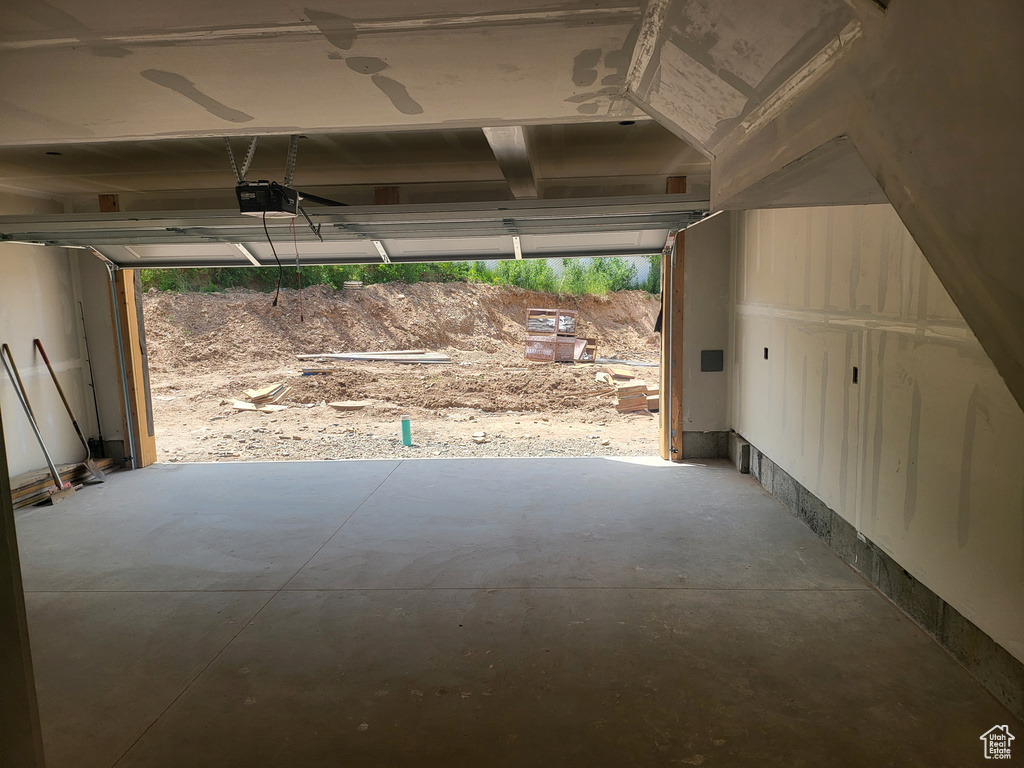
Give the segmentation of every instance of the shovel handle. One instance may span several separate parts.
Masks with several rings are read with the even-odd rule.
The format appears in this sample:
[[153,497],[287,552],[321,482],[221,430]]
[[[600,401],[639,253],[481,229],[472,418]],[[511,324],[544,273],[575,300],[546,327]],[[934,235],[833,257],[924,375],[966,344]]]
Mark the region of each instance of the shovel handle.
[[91,457],[87,439],[84,435],[76,419],[71,406],[68,401],[45,351],[40,339],[33,339],[33,343],[41,355],[61,399],[70,417],[75,430],[80,440],[85,447],[87,452],[87,457]]
[[28,397],[9,346],[4,342],[0,347],[0,361],[12,382],[17,397],[24,410],[46,460],[55,484],[57,491],[63,490],[70,485],[63,483],[58,470],[47,450],[33,412],[29,403]]

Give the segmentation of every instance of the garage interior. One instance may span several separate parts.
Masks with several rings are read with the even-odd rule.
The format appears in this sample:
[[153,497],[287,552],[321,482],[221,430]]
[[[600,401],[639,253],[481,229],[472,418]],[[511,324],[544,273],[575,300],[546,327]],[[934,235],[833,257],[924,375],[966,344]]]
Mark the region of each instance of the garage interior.
[[[8,376],[1,375],[0,764],[23,766],[564,763],[729,765],[894,764],[963,765],[984,759],[980,737],[996,725],[1019,731],[1024,710],[1024,242],[1014,203],[1021,148],[1024,11],[1012,4],[865,0],[566,2],[515,1],[487,11],[472,3],[326,3],[315,7],[26,1],[0,8],[0,342],[10,345],[55,463],[81,462],[82,450],[32,340],[42,339],[84,430],[127,468],[55,505],[13,510],[10,481],[45,462]],[[306,201],[295,231],[306,264],[663,252],[662,455],[643,462],[600,459],[337,462],[175,466],[155,464],[136,270],[149,266],[271,265],[291,219],[240,215],[225,138],[240,161],[251,137],[260,136],[246,179],[292,180]],[[724,371],[701,371],[705,350],[723,350]],[[91,365],[100,417],[92,415]]]

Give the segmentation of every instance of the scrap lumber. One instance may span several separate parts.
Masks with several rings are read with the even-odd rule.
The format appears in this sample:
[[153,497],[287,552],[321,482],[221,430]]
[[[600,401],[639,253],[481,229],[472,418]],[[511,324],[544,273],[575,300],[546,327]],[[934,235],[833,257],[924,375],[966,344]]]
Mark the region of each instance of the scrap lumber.
[[646,396],[647,392],[646,383],[642,381],[637,380],[629,382],[617,383],[615,387],[620,397],[628,397],[640,395]]
[[403,350],[401,351],[380,352],[328,353],[299,355],[297,359],[304,360],[323,359],[353,361],[389,362],[408,364],[451,364],[451,358],[443,353],[431,352],[420,350]]
[[287,410],[288,406],[273,404],[267,404],[239,401],[235,401],[231,404],[233,409],[240,411],[277,412]]
[[594,362],[599,364],[614,365],[626,365],[634,367],[651,367],[655,368],[660,367],[660,362],[653,362],[630,360],[614,358],[596,358]]
[[[49,497],[49,489],[55,486],[49,471],[41,470],[17,476],[11,479],[13,508],[17,509],[44,501]],[[78,487],[83,481],[91,480],[93,476],[82,463],[60,465],[58,469],[62,482],[67,482]],[[113,459],[108,458],[94,459],[97,466],[105,472],[111,471],[114,465]]]
[[368,355],[379,356],[400,356],[421,355],[428,354],[427,350],[421,349],[410,349],[404,350],[369,351],[359,352],[335,353],[305,354],[296,356],[301,360],[308,359],[335,358],[348,359],[356,357]]
[[643,411],[647,411],[647,400],[646,396],[629,398],[620,398],[615,401],[616,410],[621,413]]
[[329,402],[328,405],[333,408],[340,411],[351,411],[360,410],[371,404],[367,401],[363,401],[341,401]]
[[618,383],[615,386],[616,394],[615,405],[616,409],[619,413],[648,410],[648,390],[645,382],[640,380]]
[[335,372],[335,368],[317,367],[305,367],[301,369],[301,376],[305,377],[319,375],[331,375]]
[[278,384],[270,385],[260,388],[243,390],[243,392],[252,402],[260,404],[270,404],[279,402],[291,389],[283,382]]
[[579,392],[578,396],[585,397],[601,397],[610,395],[615,394],[615,389],[601,389],[597,390],[580,393]]
[[631,379],[635,378],[634,374],[624,367],[613,365],[609,365],[605,367],[605,371],[615,379],[623,380],[626,379]]

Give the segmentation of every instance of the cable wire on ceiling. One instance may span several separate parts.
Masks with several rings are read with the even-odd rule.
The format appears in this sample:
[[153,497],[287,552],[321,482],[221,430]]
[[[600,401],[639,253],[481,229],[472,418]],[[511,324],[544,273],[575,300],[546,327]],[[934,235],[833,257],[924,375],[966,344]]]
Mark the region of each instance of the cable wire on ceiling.
[[291,229],[295,251],[296,266],[298,281],[299,304],[300,312],[300,322],[304,322],[303,300],[302,289],[302,277],[300,260],[297,242],[297,237],[295,229],[295,219],[293,218],[291,222]]
[[276,252],[276,249],[269,234],[266,222],[266,213],[264,210],[262,218],[264,232],[267,240],[270,245],[276,262],[279,268],[279,274],[275,297],[272,303],[273,308],[278,306],[279,297],[283,274],[283,266]]

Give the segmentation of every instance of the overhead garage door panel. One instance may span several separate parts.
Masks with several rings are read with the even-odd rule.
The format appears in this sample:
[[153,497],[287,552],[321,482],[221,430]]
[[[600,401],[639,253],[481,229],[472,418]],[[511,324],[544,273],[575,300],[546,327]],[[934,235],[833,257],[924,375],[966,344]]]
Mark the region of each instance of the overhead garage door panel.
[[276,263],[268,235],[281,261],[299,259],[306,264],[350,264],[389,261],[431,261],[592,256],[632,256],[659,253],[669,231],[682,229],[708,215],[708,201],[687,194],[628,198],[522,201],[480,204],[348,207],[310,210],[311,227],[302,217],[293,219],[249,217],[234,211],[201,211],[23,217],[0,217],[0,241],[91,248],[119,267],[198,267],[272,265]]

